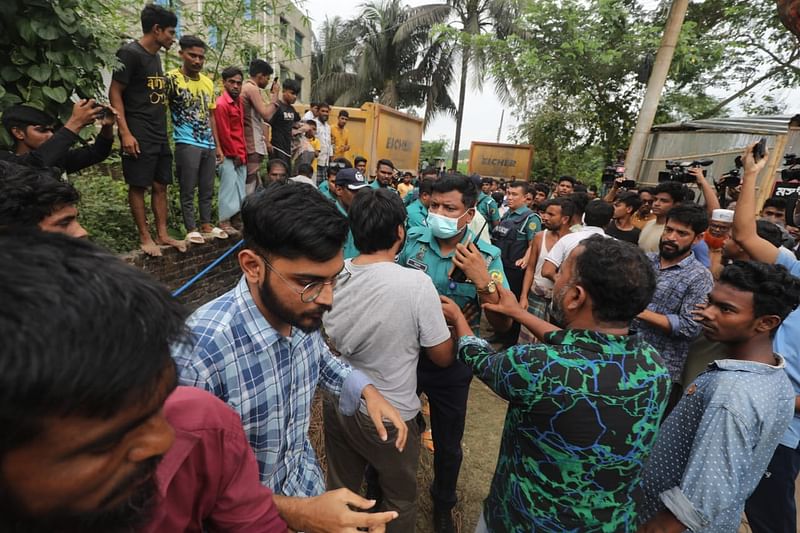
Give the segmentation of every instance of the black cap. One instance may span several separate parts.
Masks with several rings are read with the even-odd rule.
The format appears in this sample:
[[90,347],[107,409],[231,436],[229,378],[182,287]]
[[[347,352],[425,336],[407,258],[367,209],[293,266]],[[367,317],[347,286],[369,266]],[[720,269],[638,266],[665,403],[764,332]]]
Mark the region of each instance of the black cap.
[[354,168],[346,168],[339,171],[336,176],[335,181],[335,186],[345,186],[351,190],[357,190],[368,186],[362,174]]

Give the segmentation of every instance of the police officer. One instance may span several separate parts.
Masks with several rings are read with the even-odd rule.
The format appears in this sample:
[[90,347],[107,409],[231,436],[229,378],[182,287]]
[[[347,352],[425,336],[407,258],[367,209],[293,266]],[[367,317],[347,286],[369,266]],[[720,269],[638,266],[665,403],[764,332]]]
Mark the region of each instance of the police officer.
[[334,202],[339,201],[335,193],[335,178],[340,168],[334,163],[327,168],[327,179],[319,184],[319,190],[326,198]]
[[[369,187],[363,175],[354,168],[345,168],[337,172],[335,182],[335,190],[337,198],[336,206],[340,212],[346,216],[353,199],[358,190]],[[355,245],[352,232],[348,230],[348,235],[344,245],[344,259],[352,258],[360,254]]]
[[[501,258],[508,283],[512,291],[519,301],[522,290],[529,244],[537,232],[541,230],[542,223],[541,218],[528,207],[526,197],[529,191],[528,182],[514,181],[507,186],[506,198],[509,209],[502,217],[498,226],[493,229],[491,237],[492,243],[501,250]],[[507,345],[515,344],[519,335],[520,325],[516,322],[506,334],[497,336],[495,340]]]
[[426,226],[426,221],[428,214],[428,207],[433,186],[433,180],[427,179],[422,179],[419,185],[419,198],[410,203],[407,207],[407,229],[414,227],[422,227]]
[[[480,303],[500,301],[496,291],[498,283],[508,288],[498,248],[480,241],[473,245],[474,235],[466,228],[474,215],[477,190],[470,179],[460,176],[448,175],[433,182],[426,227],[413,227],[408,231],[406,244],[398,257],[398,262],[407,267],[424,271],[430,276],[439,293],[451,298],[462,308],[471,307],[473,331],[478,334]],[[430,490],[434,504],[434,528],[437,533],[454,531],[451,511],[456,502],[456,484],[462,459],[461,440],[463,435],[468,393],[473,373],[463,363],[457,362],[445,369],[439,368],[425,357],[420,357],[418,368],[418,388],[428,395],[434,447],[434,480]],[[506,317],[487,311],[487,319],[497,331],[506,331],[512,324]],[[457,266],[463,275],[453,270]]]
[[[477,175],[472,175],[471,178],[479,191],[476,208],[490,224],[490,228],[494,228],[499,224],[500,216],[499,207],[491,195],[484,192],[483,187],[485,179],[483,180]],[[490,178],[487,179],[491,182],[495,181]]]

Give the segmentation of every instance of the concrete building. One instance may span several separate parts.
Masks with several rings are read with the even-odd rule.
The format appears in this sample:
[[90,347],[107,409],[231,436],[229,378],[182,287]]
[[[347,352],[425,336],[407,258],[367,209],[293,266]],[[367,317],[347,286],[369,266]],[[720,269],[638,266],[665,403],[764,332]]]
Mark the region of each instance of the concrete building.
[[[210,2],[202,0],[158,0],[154,2],[177,11],[179,19],[179,34],[195,32],[206,36],[210,48],[218,49],[228,35],[224,57],[233,61],[235,53],[244,68],[249,60],[256,57],[268,60],[275,70],[275,75],[282,80],[293,78],[301,82],[301,92],[297,100],[307,102],[311,92],[311,71],[312,33],[309,21],[291,1],[282,1],[278,4],[267,0],[244,0],[244,11],[235,29],[244,31],[226,32],[232,15],[222,10],[217,15],[219,22],[201,30],[194,28],[201,26],[202,12],[206,8],[206,21],[209,17]],[[231,2],[228,6],[235,6],[237,2]]]

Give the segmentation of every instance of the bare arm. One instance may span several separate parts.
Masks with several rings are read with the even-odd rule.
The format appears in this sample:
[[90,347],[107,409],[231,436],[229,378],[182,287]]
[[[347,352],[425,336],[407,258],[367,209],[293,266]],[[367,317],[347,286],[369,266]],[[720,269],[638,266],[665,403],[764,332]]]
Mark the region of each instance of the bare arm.
[[742,156],[744,170],[741,183],[741,190],[734,216],[733,227],[733,238],[753,260],[764,262],[772,264],[777,260],[779,249],[757,235],[755,218],[756,208],[755,186],[758,174],[766,164],[768,152],[758,163],[753,160],[752,150],[755,143],[748,146]]
[[707,179],[703,175],[701,168],[691,168],[688,172],[696,178],[696,181],[703,194],[706,204],[706,208],[709,218],[713,215],[713,210],[720,208],[720,204],[716,194],[716,192]]
[[219,166],[224,160],[224,154],[221,147],[219,137],[218,131],[215,118],[213,112],[209,113],[210,123],[212,134],[214,140],[215,146],[216,161]]
[[527,253],[528,257],[528,261],[524,275],[520,300],[520,304],[523,308],[527,308],[527,296],[533,284],[536,264],[538,260],[539,251],[541,246],[541,241],[544,237],[545,232],[541,231],[535,235],[529,244],[529,248]]
[[603,198],[606,203],[613,203],[615,199],[621,183],[625,178],[624,177],[615,179],[612,186]]
[[271,100],[269,104],[265,103],[261,95],[261,91],[254,85],[249,83],[244,86],[243,91],[244,95],[248,98],[249,102],[264,121],[269,121],[274,115],[278,108],[277,100]]
[[555,281],[555,279],[557,272],[557,268],[555,264],[547,260],[544,260],[541,273],[543,277],[550,279],[551,281]]
[[113,78],[109,90],[109,99],[111,106],[118,112],[117,122],[122,148],[124,152],[135,157],[140,153],[140,148],[137,140],[132,134],[127,124],[125,113],[125,109],[122,94],[126,86]]
[[455,346],[452,338],[448,338],[447,340],[435,346],[423,348],[428,358],[435,364],[440,367],[447,367],[451,365],[455,356],[455,351],[454,353]]
[[520,308],[513,293],[509,290],[502,287],[498,287],[498,303],[489,303],[484,305],[484,310],[488,312],[492,311],[516,321],[528,328],[538,339],[542,339],[544,335],[550,332],[559,330],[560,328],[540,318],[535,316]]

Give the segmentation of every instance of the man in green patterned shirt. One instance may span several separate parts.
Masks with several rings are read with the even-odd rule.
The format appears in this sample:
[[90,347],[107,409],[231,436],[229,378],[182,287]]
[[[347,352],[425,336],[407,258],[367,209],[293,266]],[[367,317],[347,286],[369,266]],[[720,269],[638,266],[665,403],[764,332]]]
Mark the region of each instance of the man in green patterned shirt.
[[508,315],[530,329],[543,343],[517,346],[496,353],[488,343],[474,336],[458,307],[443,297],[445,316],[460,338],[458,357],[497,394],[509,402],[497,466],[476,532],[634,532],[637,524],[634,493],[639,490],[641,469],[653,446],[670,387],[670,376],[656,350],[629,331],[630,321],[647,306],[655,289],[655,277],[644,254],[631,244],[594,235],[577,246],[562,265],[554,287],[550,314],[565,330],[524,312],[510,291],[499,288],[500,304],[485,304],[483,308]]

